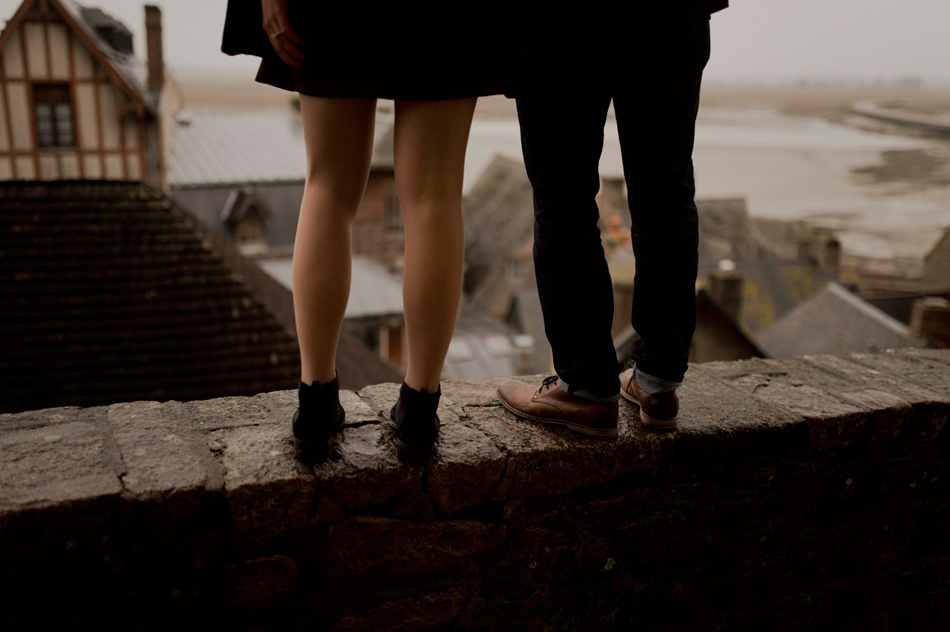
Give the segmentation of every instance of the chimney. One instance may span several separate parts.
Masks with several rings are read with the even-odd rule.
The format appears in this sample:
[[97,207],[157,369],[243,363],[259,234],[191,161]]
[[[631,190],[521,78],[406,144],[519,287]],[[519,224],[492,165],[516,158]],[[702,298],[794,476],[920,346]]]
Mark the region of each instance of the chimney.
[[161,9],[154,5],[145,5],[146,19],[146,38],[148,73],[148,90],[154,93],[160,92],[164,84],[164,65]]
[[709,294],[725,313],[731,318],[733,322],[738,323],[741,314],[743,287],[743,278],[736,272],[734,262],[725,258],[719,262],[718,269],[709,274]]
[[950,347],[950,302],[940,297],[927,297],[915,300],[912,309],[910,324],[910,333],[911,337],[928,340],[940,347]]
[[840,272],[842,250],[840,241],[832,236],[830,236],[823,242],[822,253],[822,259],[821,263],[822,267],[837,278]]

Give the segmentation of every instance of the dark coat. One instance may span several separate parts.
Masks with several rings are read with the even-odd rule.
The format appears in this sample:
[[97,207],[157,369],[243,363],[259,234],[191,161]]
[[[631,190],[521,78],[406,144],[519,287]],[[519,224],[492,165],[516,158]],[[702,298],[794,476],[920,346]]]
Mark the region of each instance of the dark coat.
[[262,6],[260,0],[228,0],[221,51],[229,55],[249,55],[261,57],[277,57],[263,28]]
[[[221,51],[229,55],[249,55],[261,57],[277,57],[263,28],[262,6],[260,0],[228,0]],[[728,0],[686,0],[687,4],[691,4],[703,11],[710,13],[718,11],[728,6]]]

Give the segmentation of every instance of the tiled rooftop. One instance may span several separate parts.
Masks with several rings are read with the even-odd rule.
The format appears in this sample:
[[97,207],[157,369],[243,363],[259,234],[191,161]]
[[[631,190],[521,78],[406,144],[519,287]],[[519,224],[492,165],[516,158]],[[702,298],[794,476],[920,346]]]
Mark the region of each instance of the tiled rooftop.
[[188,400],[227,395],[250,394],[294,387],[299,376],[298,348],[290,333],[195,233],[191,219],[150,186],[135,183],[66,181],[54,183],[5,182],[0,187],[0,411],[13,411],[64,405],[84,406],[145,399]]

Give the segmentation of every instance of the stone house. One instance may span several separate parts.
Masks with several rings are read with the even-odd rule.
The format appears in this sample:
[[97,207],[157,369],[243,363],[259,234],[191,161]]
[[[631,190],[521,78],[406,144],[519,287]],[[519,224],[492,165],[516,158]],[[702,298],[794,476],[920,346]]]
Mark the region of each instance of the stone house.
[[855,287],[864,295],[875,297],[887,294],[893,296],[904,295],[950,295],[950,227],[946,227],[930,248],[921,249],[924,253],[920,259],[897,258],[890,260],[867,259],[849,262],[842,272],[841,280]]
[[174,82],[166,80],[163,58],[161,12],[156,6],[146,6],[147,65],[134,58],[132,35],[124,25],[98,9],[84,7],[71,0],[24,0],[0,34],[0,179],[51,180],[81,178],[144,181],[163,186],[165,165],[163,130],[168,117],[181,101]]

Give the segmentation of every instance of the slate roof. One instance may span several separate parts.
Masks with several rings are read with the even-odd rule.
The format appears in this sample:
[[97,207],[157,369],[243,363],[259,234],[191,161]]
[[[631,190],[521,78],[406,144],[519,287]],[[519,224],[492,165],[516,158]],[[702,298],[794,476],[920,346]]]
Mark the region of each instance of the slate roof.
[[[250,183],[302,182],[306,179],[307,163],[301,115],[291,107],[244,110],[213,108],[188,108],[178,113],[175,126],[171,132],[168,183],[170,188],[232,185]],[[373,168],[392,168],[392,116],[379,115],[375,126]]]
[[[286,327],[256,299],[249,287],[222,261],[241,255],[215,251],[194,231],[194,221],[148,184],[100,181],[61,181],[40,183],[0,182],[0,410],[5,412],[66,405],[88,406],[135,400],[190,400],[295,388],[299,377],[299,355],[296,342]],[[347,366],[347,372],[373,377],[372,352],[357,348],[356,360]],[[344,363],[352,349],[341,340]]]
[[[403,314],[402,287],[401,281],[378,263],[365,257],[354,256],[352,261],[350,294],[344,317],[349,319]],[[268,273],[288,289],[292,289],[292,257],[261,258],[256,262]]]
[[120,78],[153,113],[157,106],[157,95],[151,95],[147,87],[148,71],[145,63],[134,56],[115,49],[96,32],[96,26],[103,23],[110,22],[121,28],[127,28],[124,24],[97,8],[89,9],[72,0],[55,0],[75,22],[80,30],[86,35],[113,68]]
[[472,304],[487,313],[493,313],[497,300],[496,293],[508,291],[502,283],[509,258],[527,243],[533,243],[533,192],[522,162],[497,154],[464,199],[465,239],[465,290]]
[[768,357],[780,359],[803,355],[820,354],[842,355],[853,352],[873,352],[895,348],[924,346],[922,342],[908,339],[908,327],[871,305],[835,282],[829,282],[822,290],[790,311],[756,337],[756,341]]

